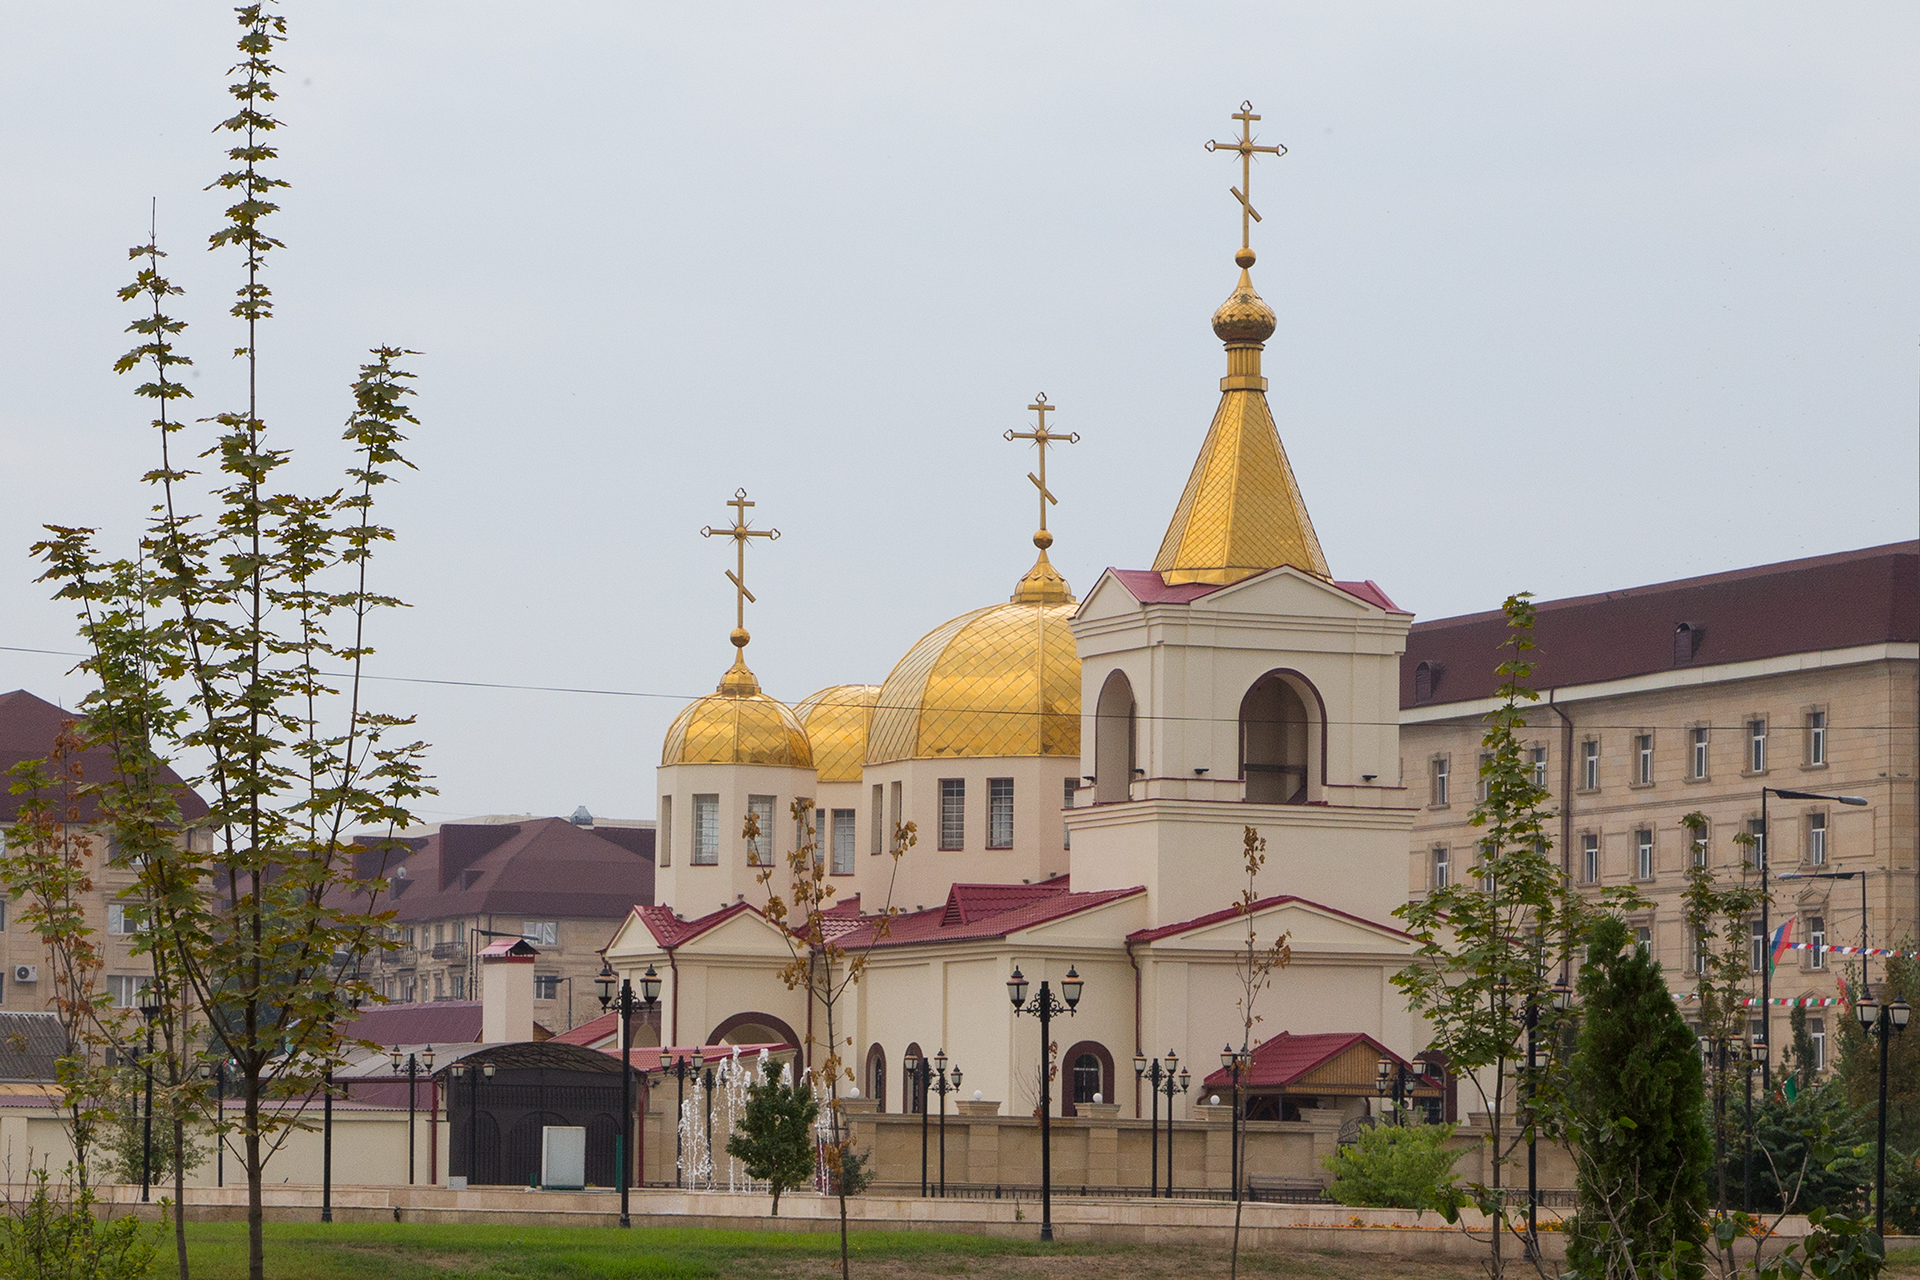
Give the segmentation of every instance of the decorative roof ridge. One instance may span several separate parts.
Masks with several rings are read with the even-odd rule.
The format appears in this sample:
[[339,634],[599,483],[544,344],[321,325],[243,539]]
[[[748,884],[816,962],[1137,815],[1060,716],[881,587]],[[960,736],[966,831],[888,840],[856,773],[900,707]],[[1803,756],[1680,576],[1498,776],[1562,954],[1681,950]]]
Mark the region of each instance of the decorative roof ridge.
[[1258,899],[1243,910],[1238,904],[1186,920],[1136,931],[1127,937],[1127,942],[1150,942],[1204,928],[1250,913],[1258,913],[1281,905],[1296,904],[1314,909],[1397,936],[1412,938],[1406,931],[1294,894],[1280,894]]

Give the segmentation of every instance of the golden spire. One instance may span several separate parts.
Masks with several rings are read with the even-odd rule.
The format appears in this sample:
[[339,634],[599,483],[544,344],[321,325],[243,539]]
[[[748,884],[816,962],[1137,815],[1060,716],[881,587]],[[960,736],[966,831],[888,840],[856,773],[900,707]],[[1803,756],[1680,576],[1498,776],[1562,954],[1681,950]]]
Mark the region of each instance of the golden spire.
[[1050,563],[1046,552],[1054,540],[1047,528],[1047,505],[1058,503],[1046,484],[1047,445],[1054,442],[1077,443],[1080,438],[1077,433],[1058,433],[1050,431],[1046,424],[1046,413],[1057,411],[1043,393],[1037,393],[1035,402],[1027,407],[1037,414],[1038,424],[1031,432],[1005,431],[1004,438],[1010,441],[1029,440],[1035,443],[1039,456],[1037,476],[1030,472],[1028,477],[1039,492],[1039,528],[1032,537],[1040,553],[1032,569],[1022,578],[1011,598],[1013,603],[1071,603],[1075,601],[1065,581]]
[[1211,324],[1228,352],[1227,376],[1220,381],[1222,396],[1206,438],[1153,565],[1167,583],[1232,583],[1285,564],[1327,579],[1331,575],[1266,401],[1267,379],[1261,374],[1261,350],[1275,328],[1275,314],[1253,288],[1249,272],[1256,259],[1250,244],[1251,224],[1262,220],[1250,199],[1251,164],[1256,154],[1285,155],[1286,147],[1257,145],[1250,126],[1260,118],[1245,101],[1232,117],[1242,125],[1239,140],[1205,143],[1208,152],[1229,151],[1239,155],[1243,173],[1241,186],[1229,188],[1242,209],[1242,246],[1233,258],[1242,271],[1233,293],[1216,312]]
[[757,680],[744,662],[744,650],[751,636],[744,626],[744,607],[746,602],[758,602],[744,583],[744,552],[749,539],[758,537],[774,540],[781,536],[777,529],[755,530],[747,526],[746,510],[757,505],[746,498],[746,491],[742,487],[727,504],[736,510],[733,526],[724,528],[704,527],[701,531],[703,537],[730,536],[736,543],[737,569],[727,571],[727,577],[736,585],[736,625],[730,635],[730,641],[736,648],[736,658],[717,688],[723,693],[748,695],[760,692]]

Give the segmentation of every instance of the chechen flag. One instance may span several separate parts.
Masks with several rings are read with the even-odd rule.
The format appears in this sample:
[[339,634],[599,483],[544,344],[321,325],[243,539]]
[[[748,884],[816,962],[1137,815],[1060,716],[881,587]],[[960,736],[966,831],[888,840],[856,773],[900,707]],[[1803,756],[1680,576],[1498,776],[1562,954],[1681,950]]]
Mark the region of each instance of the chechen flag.
[[1778,962],[1791,945],[1791,931],[1795,917],[1789,917],[1775,932],[1771,940],[1769,972],[1777,968]]

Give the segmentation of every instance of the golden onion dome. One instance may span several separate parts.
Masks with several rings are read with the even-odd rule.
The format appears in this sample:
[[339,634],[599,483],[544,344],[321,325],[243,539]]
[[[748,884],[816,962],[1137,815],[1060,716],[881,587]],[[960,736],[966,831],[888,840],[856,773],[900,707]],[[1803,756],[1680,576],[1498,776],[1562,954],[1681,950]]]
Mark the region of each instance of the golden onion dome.
[[1249,249],[1242,249],[1236,256],[1235,262],[1243,268],[1240,278],[1233,292],[1212,317],[1213,330],[1222,342],[1235,345],[1264,343],[1275,332],[1276,315],[1253,288],[1248,270],[1254,261],[1254,253]]
[[758,683],[739,656],[716,692],[690,703],[674,720],[663,743],[662,766],[685,764],[753,764],[805,768],[813,768],[813,756],[807,732],[791,708],[761,692]]
[[1079,754],[1081,668],[1069,622],[1076,608],[1062,581],[1045,602],[1021,598],[1039,593],[1031,573],[1013,602],[979,609],[947,622],[922,638],[897,664],[881,688],[868,733],[866,764],[879,764],[913,758],[1075,756]]
[[841,685],[820,690],[798,703],[794,712],[807,733],[819,782],[860,782],[866,754],[871,713],[881,691],[878,685]]

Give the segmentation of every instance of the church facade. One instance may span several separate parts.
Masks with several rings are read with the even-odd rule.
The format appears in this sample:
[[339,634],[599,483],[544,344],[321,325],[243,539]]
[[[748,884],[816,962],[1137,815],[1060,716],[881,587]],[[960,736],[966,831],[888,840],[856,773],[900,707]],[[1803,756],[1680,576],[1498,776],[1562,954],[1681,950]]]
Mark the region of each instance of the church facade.
[[[832,686],[790,705],[764,694],[747,664],[743,610],[731,637],[737,654],[716,692],[688,706],[668,731],[660,764],[655,906],[637,907],[608,944],[610,964],[635,980],[651,965],[662,979],[659,1033],[668,1045],[791,1041],[822,1057],[825,1012],[781,982],[786,942],[762,913],[765,868],[784,893],[787,852],[813,843],[836,888],[836,942],[870,957],[864,978],[837,1006],[832,1034],[861,1094],[886,1110],[917,1109],[899,1064],[942,1051],[965,1072],[965,1094],[1025,1115],[1039,1105],[1040,1026],[1010,1008],[1006,981],[1017,966],[1034,985],[1077,971],[1085,994],[1053,1027],[1056,1114],[1099,1102],[1145,1117],[1154,1106],[1135,1076],[1134,1059],[1176,1053],[1203,1080],[1244,1036],[1236,962],[1245,946],[1243,842],[1250,827],[1267,843],[1250,917],[1260,946],[1285,936],[1292,954],[1257,1001],[1254,1035],[1362,1033],[1407,1059],[1425,1047],[1423,1028],[1389,980],[1414,954],[1390,913],[1406,899],[1406,855],[1416,808],[1400,784],[1399,671],[1411,618],[1374,583],[1333,578],[1269,409],[1260,358],[1275,318],[1252,284],[1253,253],[1242,238],[1238,283],[1212,320],[1227,357],[1216,410],[1152,566],[1106,570],[1081,600],[1048,562],[1045,457],[1054,441],[1043,397],[1033,440],[1041,451],[1039,556],[1006,601],[964,611],[918,641],[880,682]],[[742,492],[731,534],[743,557],[750,530]],[[1205,1100],[1198,1088],[1173,1100],[1176,1115]],[[914,846],[892,857],[909,823]],[[1230,149],[1251,158],[1247,131]]]

